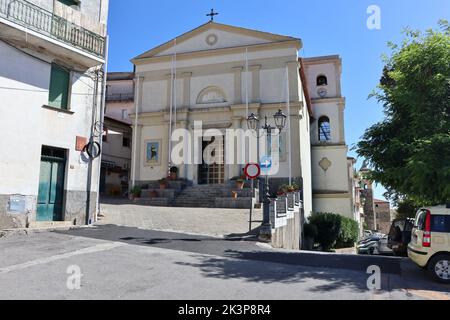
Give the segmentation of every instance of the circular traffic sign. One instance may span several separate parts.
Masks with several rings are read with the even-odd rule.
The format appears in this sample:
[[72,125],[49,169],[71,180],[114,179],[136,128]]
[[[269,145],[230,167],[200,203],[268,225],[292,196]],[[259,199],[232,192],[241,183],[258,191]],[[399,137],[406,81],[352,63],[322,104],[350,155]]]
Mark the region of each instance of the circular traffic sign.
[[248,178],[252,180],[256,179],[260,176],[261,172],[261,170],[260,166],[256,163],[249,163],[245,168],[244,172],[247,177]]

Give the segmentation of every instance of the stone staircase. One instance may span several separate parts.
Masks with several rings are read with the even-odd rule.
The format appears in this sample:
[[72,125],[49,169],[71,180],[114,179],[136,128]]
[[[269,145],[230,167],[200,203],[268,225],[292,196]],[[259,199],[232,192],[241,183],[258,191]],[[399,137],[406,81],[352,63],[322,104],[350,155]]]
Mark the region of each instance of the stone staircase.
[[[250,208],[253,202],[251,188],[236,189],[234,183],[229,184],[213,185],[197,185],[169,186],[169,188],[164,190],[158,190],[155,185],[149,185],[147,189],[143,189],[142,194],[142,198],[137,201],[140,205],[159,206],[188,207],[193,208],[197,207],[206,208]],[[237,198],[233,198],[232,193],[237,192]],[[154,197],[155,193],[159,196]]]
[[[195,186],[191,186],[186,188],[174,198],[173,205],[177,207],[189,207],[224,208],[235,208],[246,207],[250,208],[251,204],[251,190],[249,189],[237,190],[228,185],[199,185]],[[238,195],[237,199],[232,198],[232,191],[236,192]]]

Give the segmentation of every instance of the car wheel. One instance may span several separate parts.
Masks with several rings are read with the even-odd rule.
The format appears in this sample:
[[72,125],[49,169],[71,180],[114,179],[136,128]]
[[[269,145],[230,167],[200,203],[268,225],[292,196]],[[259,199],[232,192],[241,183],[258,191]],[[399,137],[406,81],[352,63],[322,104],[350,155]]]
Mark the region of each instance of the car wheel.
[[431,274],[434,278],[436,280],[442,283],[449,284],[450,284],[450,255],[446,254],[439,254],[431,259],[428,265],[428,269]]

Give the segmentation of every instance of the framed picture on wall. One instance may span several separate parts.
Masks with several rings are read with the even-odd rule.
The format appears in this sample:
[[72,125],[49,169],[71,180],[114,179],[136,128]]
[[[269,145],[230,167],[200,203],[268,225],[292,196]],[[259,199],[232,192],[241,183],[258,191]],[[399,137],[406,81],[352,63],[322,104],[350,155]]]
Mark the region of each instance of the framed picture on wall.
[[146,140],[145,143],[146,161],[146,165],[153,166],[159,166],[161,163],[161,140]]

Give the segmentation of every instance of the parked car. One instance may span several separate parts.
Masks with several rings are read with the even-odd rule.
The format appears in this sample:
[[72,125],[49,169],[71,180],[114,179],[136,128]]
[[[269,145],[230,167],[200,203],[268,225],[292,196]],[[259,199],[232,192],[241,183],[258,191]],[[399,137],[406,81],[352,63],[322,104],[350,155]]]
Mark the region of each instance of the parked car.
[[388,237],[388,242],[387,246],[392,250],[394,255],[399,256],[407,256],[407,247],[411,240],[412,231],[414,224],[414,218],[404,218],[402,219],[398,219],[394,220],[391,226],[390,231]]
[[443,283],[450,284],[450,203],[446,206],[440,206],[421,209],[417,212],[412,233],[412,238],[408,248],[408,256],[419,266],[428,270],[431,275],[438,281]]
[[381,255],[392,255],[392,250],[387,247],[387,236],[379,233],[376,233],[371,236],[367,238],[362,240],[358,243],[357,250],[358,254]]

